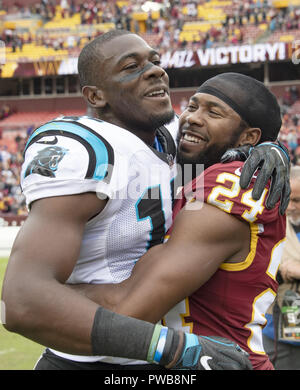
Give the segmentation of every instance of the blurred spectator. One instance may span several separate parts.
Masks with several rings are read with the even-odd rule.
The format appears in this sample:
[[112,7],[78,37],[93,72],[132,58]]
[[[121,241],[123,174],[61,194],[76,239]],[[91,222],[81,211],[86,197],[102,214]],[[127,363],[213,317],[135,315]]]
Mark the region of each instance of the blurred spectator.
[[8,150],[7,146],[0,146],[0,214],[2,213],[6,214],[11,213],[19,215],[27,215],[26,207],[24,197],[21,191],[20,184],[20,171],[23,159],[22,156],[22,152],[25,146],[25,139],[21,137],[16,138],[17,146],[17,152],[13,153]]
[[[300,370],[300,345],[299,338],[294,333],[287,339],[277,340],[278,336],[277,313],[284,305],[284,294],[288,291],[295,291],[295,285],[300,288],[300,167],[292,167],[291,172],[291,199],[287,211],[287,220],[286,239],[281,262],[279,269],[281,278],[281,282],[279,286],[275,304],[275,312],[272,307],[266,317],[268,322],[263,331],[263,340],[266,352],[273,358],[273,363],[276,370]],[[294,312],[297,317],[297,300],[293,300],[293,306]],[[299,325],[296,318],[296,327]],[[298,307],[300,303],[298,298]],[[288,325],[284,323],[284,326]]]
[[292,128],[288,133],[286,138],[288,145],[288,147],[292,154],[294,154],[296,149],[298,146],[298,139],[297,132],[295,128]]
[[293,165],[300,166],[300,147],[297,147],[294,154],[293,159],[292,161]]
[[0,109],[0,120],[4,119],[10,115],[12,114],[12,110],[11,109],[7,104],[4,104]]
[[300,129],[299,116],[298,112],[293,109],[294,105],[299,101],[299,91],[298,87],[294,85],[295,86],[286,87],[282,96],[279,96],[278,100],[281,106],[282,112],[282,127],[279,134],[279,138],[288,148],[290,152],[291,156],[291,160],[293,165],[300,165]]
[[1,148],[0,151],[0,160],[2,163],[2,168],[7,168],[9,164],[9,161],[11,157],[11,153],[8,150],[7,146],[3,146],[1,151]]
[[63,18],[67,17],[69,13],[69,7],[68,0],[61,0],[60,4],[61,10],[61,14]]
[[294,104],[299,98],[299,91],[297,87],[295,86],[291,86],[290,88],[291,104]]

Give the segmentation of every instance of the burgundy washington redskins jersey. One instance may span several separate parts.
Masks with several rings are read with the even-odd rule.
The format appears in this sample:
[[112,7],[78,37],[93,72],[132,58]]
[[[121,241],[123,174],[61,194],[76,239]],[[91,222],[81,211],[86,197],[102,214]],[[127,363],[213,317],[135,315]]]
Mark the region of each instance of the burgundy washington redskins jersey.
[[[190,296],[175,306],[164,318],[164,325],[201,335],[223,336],[233,340],[249,353],[251,362],[254,369],[274,369],[264,350],[262,338],[262,329],[266,323],[265,313],[275,298],[277,289],[276,274],[280,263],[285,237],[285,216],[280,216],[278,210],[278,203],[274,209],[268,210],[265,206],[269,186],[266,187],[260,199],[256,202],[252,197],[253,179],[248,189],[242,190],[239,184],[242,162],[235,161],[227,164],[217,164],[205,170],[203,174],[192,182],[185,190],[186,197],[177,200],[174,207],[173,218],[185,204],[193,199],[202,200],[217,207],[221,210],[248,222],[251,236],[251,241],[248,256],[237,263],[229,263],[223,262],[211,279]],[[187,195],[193,190],[191,197]]]

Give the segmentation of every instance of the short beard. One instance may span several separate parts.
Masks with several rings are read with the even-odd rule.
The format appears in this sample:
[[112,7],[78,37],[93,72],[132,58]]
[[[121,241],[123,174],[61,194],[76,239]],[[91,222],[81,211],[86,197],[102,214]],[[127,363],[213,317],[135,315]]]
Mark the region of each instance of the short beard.
[[[224,144],[220,145],[215,144],[208,147],[205,151],[201,152],[197,155],[192,157],[188,157],[182,156],[179,152],[177,155],[177,162],[181,167],[183,173],[184,171],[184,164],[192,164],[192,180],[196,177],[199,170],[197,168],[197,164],[202,164],[203,169],[207,169],[209,167],[213,165],[221,162],[221,158],[225,152],[229,149],[237,147],[236,145],[239,138],[241,134],[245,129],[248,125],[242,120],[238,129],[236,129],[229,142],[225,146]],[[187,184],[185,178],[183,183]]]
[[[178,153],[177,159],[177,163],[180,165],[182,174],[184,176],[185,169],[184,168],[185,165],[190,165],[188,172],[190,172],[189,177],[183,177],[184,186],[191,180],[198,176],[202,169],[202,171],[215,164],[220,163],[221,158],[226,151],[231,148],[236,144],[232,143],[225,146],[223,146],[217,149],[215,145],[210,147],[205,151],[200,153],[196,156],[191,158],[187,158],[182,156]],[[201,167],[198,165],[201,164]]]
[[179,152],[177,159],[177,161],[180,165],[185,164],[203,164],[205,169],[215,164],[220,162],[222,156],[227,150],[235,147],[238,138],[237,134],[232,140],[225,145],[220,146],[214,145],[208,147],[205,151],[201,152],[197,155],[192,157],[188,157],[182,156]]
[[159,115],[151,114],[148,119],[149,126],[143,124],[143,128],[147,131],[152,131],[157,129],[162,126],[166,125],[171,122],[174,118],[175,114],[174,110],[171,110],[162,115]]
[[147,116],[146,115],[140,119],[138,118],[132,118],[128,114],[124,122],[130,131],[138,133],[142,132],[145,133],[150,133],[155,132],[158,128],[171,122],[174,117],[175,113],[172,109],[163,114],[157,115],[154,112]]

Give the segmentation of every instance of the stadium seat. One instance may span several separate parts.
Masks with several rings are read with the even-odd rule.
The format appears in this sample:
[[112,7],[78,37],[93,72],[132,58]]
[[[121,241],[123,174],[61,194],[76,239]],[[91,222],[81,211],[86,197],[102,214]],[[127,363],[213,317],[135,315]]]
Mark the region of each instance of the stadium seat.
[[56,118],[62,115],[69,116],[80,115],[84,115],[86,111],[75,111],[71,110],[67,111],[64,110],[64,112],[52,111],[34,112],[36,111],[30,112],[18,112],[11,115],[4,119],[0,123],[0,128],[11,128],[18,127],[16,128],[33,126],[36,127],[46,122]]
[[57,17],[50,21],[44,24],[44,28],[47,29],[56,29],[60,28],[60,29],[64,28],[68,28],[72,27],[79,26],[81,22],[79,13],[75,14],[72,17],[66,18]]

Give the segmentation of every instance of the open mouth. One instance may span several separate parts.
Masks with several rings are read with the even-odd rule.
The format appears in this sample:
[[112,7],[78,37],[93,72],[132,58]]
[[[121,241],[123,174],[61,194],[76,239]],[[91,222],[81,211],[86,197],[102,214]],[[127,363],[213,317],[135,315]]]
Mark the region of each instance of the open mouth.
[[184,141],[184,143],[195,144],[199,144],[206,141],[205,140],[203,137],[202,137],[189,134],[186,133],[182,135],[181,141]]
[[166,90],[161,88],[149,92],[145,94],[145,97],[150,98],[163,98],[168,97],[168,94]]

